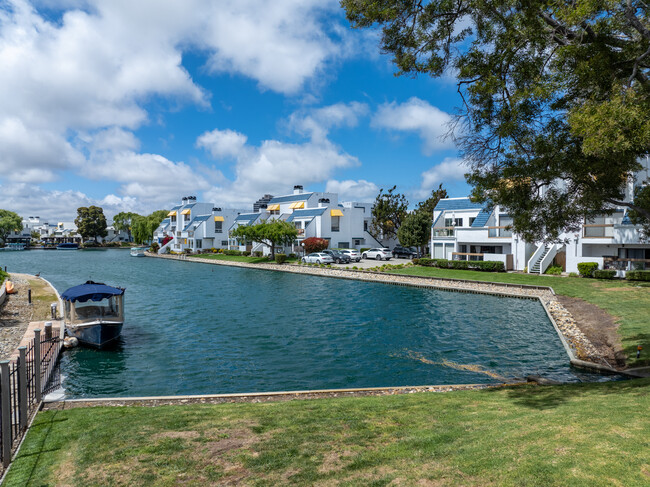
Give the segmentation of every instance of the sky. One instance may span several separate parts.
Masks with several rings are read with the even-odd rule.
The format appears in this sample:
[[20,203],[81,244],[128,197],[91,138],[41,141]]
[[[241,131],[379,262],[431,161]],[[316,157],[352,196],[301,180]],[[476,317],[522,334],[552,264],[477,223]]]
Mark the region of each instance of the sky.
[[46,219],[73,220],[79,206],[99,205],[109,218],[120,210],[146,214],[178,204],[182,197],[191,195],[220,207],[252,210],[251,204],[264,194],[291,194],[294,185],[303,185],[306,191],[338,192],[341,201],[374,201],[380,189],[396,185],[413,207],[441,183],[451,197],[468,196],[469,188],[463,179],[466,169],[451,138],[445,136],[460,101],[453,78],[397,77],[390,57],[379,52],[379,31],[351,29],[337,0],[219,0],[110,0],[0,0],[0,208]]

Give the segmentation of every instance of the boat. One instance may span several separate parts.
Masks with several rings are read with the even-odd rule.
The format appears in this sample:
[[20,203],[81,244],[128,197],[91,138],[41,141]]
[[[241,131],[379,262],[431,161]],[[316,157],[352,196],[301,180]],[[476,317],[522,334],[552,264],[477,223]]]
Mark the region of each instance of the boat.
[[102,348],[117,340],[121,333],[124,319],[123,298],[125,289],[91,281],[68,289],[61,295],[64,306],[64,321],[67,335],[77,338],[81,344],[97,348]]
[[132,247],[130,251],[130,255],[133,257],[144,257],[145,255],[145,251],[148,249],[145,247]]
[[61,243],[56,246],[57,250],[78,250],[79,248],[79,244],[77,243]]
[[1,247],[0,250],[5,251],[19,251],[27,249],[24,243],[7,243],[5,247]]

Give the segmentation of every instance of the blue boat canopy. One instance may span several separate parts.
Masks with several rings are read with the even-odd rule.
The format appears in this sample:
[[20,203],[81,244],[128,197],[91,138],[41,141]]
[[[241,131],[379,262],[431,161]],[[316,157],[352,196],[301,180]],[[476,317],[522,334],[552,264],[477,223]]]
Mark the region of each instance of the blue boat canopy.
[[60,296],[64,300],[74,302],[76,301],[85,302],[89,300],[96,301],[100,301],[114,296],[123,295],[126,289],[113,287],[100,283],[96,283],[92,281],[88,281],[85,283],[68,289]]

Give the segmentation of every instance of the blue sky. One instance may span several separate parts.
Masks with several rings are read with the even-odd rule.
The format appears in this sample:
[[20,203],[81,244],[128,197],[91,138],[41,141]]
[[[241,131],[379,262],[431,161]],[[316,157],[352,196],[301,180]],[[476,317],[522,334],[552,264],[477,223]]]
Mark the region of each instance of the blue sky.
[[337,1],[276,0],[185,1],[0,0],[0,98],[0,207],[26,215],[73,220],[77,206],[101,205],[109,216],[122,210],[143,213],[170,206],[188,194],[224,207],[247,208],[264,193],[284,194],[300,183],[307,189],[339,192],[343,200],[372,201],[380,189],[396,185],[413,205],[441,183],[452,196],[466,196],[469,190],[463,178],[465,169],[451,140],[443,138],[459,100],[453,78],[396,77],[389,57],[379,54],[377,32],[351,30]]

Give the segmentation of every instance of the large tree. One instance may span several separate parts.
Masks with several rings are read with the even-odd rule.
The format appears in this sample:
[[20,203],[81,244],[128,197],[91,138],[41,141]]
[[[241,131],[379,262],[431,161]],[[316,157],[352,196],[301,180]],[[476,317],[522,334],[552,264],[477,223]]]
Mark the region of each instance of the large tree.
[[382,26],[381,49],[393,57],[400,74],[416,75],[421,72],[435,77],[454,72],[462,102],[453,132],[469,166],[469,179],[475,200],[503,205],[513,217],[515,229],[531,241],[552,238],[565,230],[577,228],[584,218],[593,217],[609,205],[627,206],[646,221],[650,220],[650,207],[637,198],[633,203],[624,201],[624,184],[639,167],[638,158],[650,153],[650,8],[644,1],[582,0],[564,2],[553,0],[417,0],[341,0],[354,27]]
[[16,213],[8,210],[0,209],[0,242],[1,240],[4,244],[8,235],[13,231],[22,230],[23,227],[22,222],[22,218]]
[[230,236],[236,238],[252,242],[259,242],[270,248],[271,254],[271,258],[275,259],[275,247],[280,244],[289,245],[297,238],[298,233],[296,227],[287,222],[273,219],[275,220],[265,221],[255,225],[242,225],[236,228],[231,232]]
[[368,231],[375,239],[386,238],[396,238],[398,230],[408,213],[408,202],[404,195],[396,192],[396,185],[385,192],[382,188],[377,196],[374,204],[372,208],[372,220]]
[[150,214],[151,215],[143,216],[137,215],[132,217],[131,226],[134,240],[137,245],[152,241],[154,231],[168,214],[168,210],[157,210]]
[[77,209],[77,218],[75,219],[75,223],[78,233],[85,239],[93,238],[96,243],[98,237],[107,237],[107,222],[102,207],[90,206],[88,207],[81,207]]
[[416,208],[416,212],[422,213],[428,216],[430,220],[430,224],[434,223],[433,222],[433,213],[434,209],[440,200],[448,197],[447,191],[443,187],[442,182],[438,188],[432,191],[430,196],[426,200],[419,202]]
[[418,247],[422,255],[425,255],[425,248],[428,244],[431,237],[431,231],[432,217],[428,213],[421,211],[414,211],[407,216],[398,230],[397,235],[400,242],[403,246],[412,247]]
[[141,216],[139,214],[131,212],[121,212],[116,214],[113,218],[113,226],[117,232],[126,231],[128,235],[128,240],[131,241],[132,239],[132,226],[134,219]]

